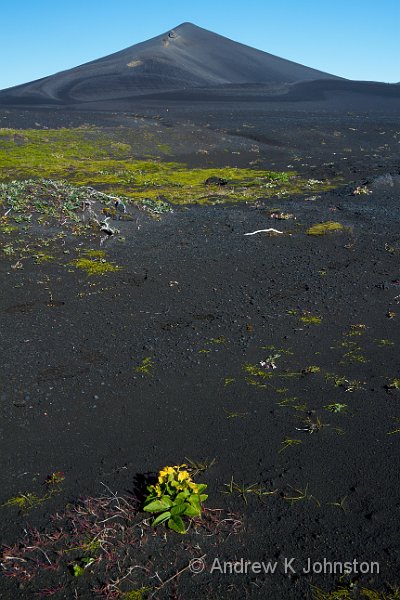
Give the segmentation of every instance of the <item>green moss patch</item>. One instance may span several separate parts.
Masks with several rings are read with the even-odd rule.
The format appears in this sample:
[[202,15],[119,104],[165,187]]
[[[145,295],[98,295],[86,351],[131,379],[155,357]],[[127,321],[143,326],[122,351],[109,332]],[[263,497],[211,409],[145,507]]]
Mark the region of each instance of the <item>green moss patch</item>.
[[[101,130],[96,128],[76,128],[52,130],[26,130],[0,129],[0,181],[35,179],[39,173],[41,178],[53,180],[65,180],[76,186],[89,186],[105,192],[139,201],[166,199],[173,204],[214,204],[228,202],[254,201],[260,198],[283,197],[316,189],[320,191],[332,187],[330,182],[301,179],[294,171],[282,172],[245,168],[198,168],[192,169],[181,163],[138,159],[131,144],[115,139],[115,132]],[[204,185],[210,177],[228,182],[223,186],[216,184]],[[158,144],[159,149],[166,153],[170,148],[165,144]],[[123,129],[117,133],[122,138],[127,134]],[[41,209],[41,197],[37,208]]]
[[85,256],[80,257],[67,264],[74,266],[77,270],[78,269],[84,270],[89,276],[99,276],[104,275],[107,273],[121,271],[121,267],[110,262],[103,258],[104,254],[102,253],[98,256],[99,252],[88,251]]
[[304,324],[309,325],[320,325],[322,321],[322,318],[318,316],[310,314],[311,313],[305,313],[300,317],[300,321]]
[[320,236],[325,235],[331,232],[339,231],[344,229],[343,225],[337,222],[331,221],[315,224],[306,230],[307,235],[316,236]]

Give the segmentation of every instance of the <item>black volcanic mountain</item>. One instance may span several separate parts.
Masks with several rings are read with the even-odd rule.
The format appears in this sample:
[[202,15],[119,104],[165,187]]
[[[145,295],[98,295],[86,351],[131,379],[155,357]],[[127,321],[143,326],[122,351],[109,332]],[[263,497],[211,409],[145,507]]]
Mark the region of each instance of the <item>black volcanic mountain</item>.
[[324,79],[340,79],[334,76],[275,56],[236,42],[189,23],[184,23],[171,31],[113,54],[69,70],[0,92],[0,102],[15,104],[48,104],[74,105],[90,102],[120,100],[143,95],[199,87],[213,87],[230,84],[263,84],[276,85]]

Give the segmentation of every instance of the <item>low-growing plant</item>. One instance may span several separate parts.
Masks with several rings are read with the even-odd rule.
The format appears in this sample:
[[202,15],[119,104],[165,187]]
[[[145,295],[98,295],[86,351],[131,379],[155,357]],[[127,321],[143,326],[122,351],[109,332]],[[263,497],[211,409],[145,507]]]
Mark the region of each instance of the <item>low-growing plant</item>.
[[319,373],[321,369],[320,368],[319,366],[311,365],[302,370],[302,372],[304,375],[311,374]]
[[330,373],[326,373],[325,376],[326,381],[333,383],[335,387],[343,387],[346,392],[353,392],[359,390],[364,389],[365,382],[358,380],[347,380],[345,376],[340,376]]
[[400,390],[400,378],[394,378],[386,385],[387,389],[391,389]]
[[18,495],[11,498],[1,505],[0,508],[5,507],[15,507],[19,509],[22,513],[26,513],[31,509],[36,507],[40,505],[48,497],[40,497],[33,493],[26,492],[28,493]]
[[367,358],[362,354],[362,347],[358,346],[356,342],[344,341],[340,343],[340,347],[349,349],[344,355],[342,360],[341,365],[347,362],[356,363],[364,363],[368,362]]
[[286,438],[286,439],[282,441],[282,446],[278,452],[279,453],[281,453],[290,447],[301,444],[302,442],[301,440],[295,439]]
[[287,500],[292,504],[303,500],[314,501],[318,507],[320,507],[320,503],[313,495],[309,493],[308,488],[308,483],[304,489],[304,490],[289,485],[289,486],[293,492],[289,492],[291,495],[283,495],[283,499]]
[[304,428],[295,428],[299,431],[305,431],[311,434],[321,431],[324,427],[328,427],[329,425],[322,422],[322,420],[318,417],[316,417],[314,421],[309,417],[305,418],[307,419],[303,419],[303,422],[305,426]]
[[256,495],[260,500],[265,496],[270,496],[276,494],[277,490],[270,491],[265,489],[262,485],[258,484],[239,484],[235,482],[233,476],[228,484],[224,484],[225,490],[222,491],[222,493],[230,495],[237,495],[242,498],[246,505],[248,502],[247,495],[252,494]]
[[361,336],[366,333],[367,327],[365,324],[352,324],[350,327],[350,331],[349,331],[343,335],[350,337]]
[[370,588],[361,587],[361,589],[357,583],[350,582],[347,587],[343,587],[340,585],[336,590],[328,592],[316,587],[312,586],[313,592],[313,600],[354,600],[358,599],[367,600],[400,600],[400,588],[396,586],[389,586],[389,592],[378,591]]
[[71,566],[74,577],[79,577],[83,575],[84,575],[86,569],[92,565],[96,562],[96,559],[92,557],[82,557],[79,561],[72,564]]
[[282,354],[274,352],[276,353],[272,353],[267,357],[259,363],[262,368],[267,369],[271,369],[273,370],[277,368],[276,363],[275,361],[281,357],[281,355]]
[[305,310],[303,314],[300,318],[300,320],[303,324],[310,325],[317,325],[321,324],[322,320],[322,318],[318,316],[313,315],[310,313],[306,311]]
[[323,407],[333,413],[339,413],[345,411],[348,405],[347,404],[335,403],[331,403],[333,404],[325,405],[325,407]]
[[[400,427],[397,427],[397,428],[388,432],[388,435],[392,435],[400,433]],[[400,419],[395,417],[392,419],[397,423],[395,424],[400,425]]]
[[249,363],[245,363],[243,366],[243,370],[251,376],[263,379],[268,379],[272,377],[272,373],[262,368],[258,365],[254,365]]
[[343,225],[337,222],[331,221],[315,224],[306,230],[307,235],[316,236],[321,236],[331,232],[339,231],[344,229]]
[[104,258],[100,258],[95,257],[91,258],[85,257],[81,257],[74,260],[69,264],[73,266],[78,269],[84,270],[89,276],[99,275],[103,275],[107,273],[119,271],[121,268],[113,263],[107,262]]
[[231,411],[224,409],[225,414],[226,412],[227,418],[227,419],[242,418],[246,417],[249,413],[247,412],[243,412]]
[[61,491],[61,485],[65,479],[64,473],[60,471],[56,471],[47,477],[44,483],[47,487],[47,491],[44,495],[38,496],[37,494],[29,492],[22,493],[9,499],[4,503],[0,505],[0,508],[7,507],[17,507],[21,513],[26,513],[30,510],[39,506]]
[[184,522],[183,517],[195,518],[201,515],[202,507],[202,503],[207,499],[208,495],[203,493],[207,485],[194,483],[188,470],[186,464],[172,466],[167,466],[159,472],[157,483],[146,487],[149,493],[144,503],[143,509],[144,511],[157,514],[152,524],[154,526],[164,523],[171,529],[181,534],[185,534],[187,529]]
[[328,505],[332,506],[336,507],[340,509],[345,513],[347,512],[347,505],[346,507],[347,496],[344,496],[344,497],[335,502],[328,503],[330,504]]
[[161,199],[148,198],[140,200],[140,205],[146,208],[150,212],[157,214],[169,213],[174,211],[171,204]]
[[210,341],[211,343],[216,344],[225,344],[227,341],[226,337],[222,335],[216,338],[211,338]]
[[144,600],[147,595],[152,591],[152,588],[148,587],[142,587],[142,588],[122,593],[121,597],[121,600]]
[[376,342],[378,346],[382,347],[389,346],[393,346],[394,344],[395,343],[391,340],[387,339],[376,339],[375,342]]
[[187,457],[184,458],[188,461],[188,469],[190,472],[192,477],[194,477],[200,473],[208,470],[216,463],[216,459],[214,458],[210,460],[207,458],[201,461],[194,460]]
[[61,484],[65,479],[65,475],[64,473],[60,471],[56,471],[47,477],[46,482],[45,480],[46,485],[51,486],[57,486]]
[[153,363],[153,359],[150,357],[145,357],[139,366],[135,367],[135,371],[141,373],[145,375],[151,375],[152,370],[154,365]]

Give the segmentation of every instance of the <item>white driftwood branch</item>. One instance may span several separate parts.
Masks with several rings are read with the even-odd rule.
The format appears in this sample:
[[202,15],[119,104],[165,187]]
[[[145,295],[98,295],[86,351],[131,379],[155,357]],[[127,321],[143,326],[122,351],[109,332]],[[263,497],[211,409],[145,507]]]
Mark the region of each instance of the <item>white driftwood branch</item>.
[[253,235],[264,232],[268,233],[271,232],[279,234],[283,234],[285,232],[272,228],[266,228],[268,229],[259,230],[249,233],[245,233],[246,236]]

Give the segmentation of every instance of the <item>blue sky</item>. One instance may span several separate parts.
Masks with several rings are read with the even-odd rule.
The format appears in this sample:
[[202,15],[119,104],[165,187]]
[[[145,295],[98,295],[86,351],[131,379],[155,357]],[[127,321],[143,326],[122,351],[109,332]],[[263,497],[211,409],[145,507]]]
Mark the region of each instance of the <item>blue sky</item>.
[[194,5],[187,0],[183,2],[151,0],[147,2],[131,0],[51,0],[20,1],[3,0],[1,14],[0,57],[0,89],[42,77],[106,55],[160,34],[185,21],[189,21],[243,43],[311,67],[352,79],[400,82],[400,45],[399,41],[400,0],[260,0],[248,0],[244,2],[221,0],[204,0]]

